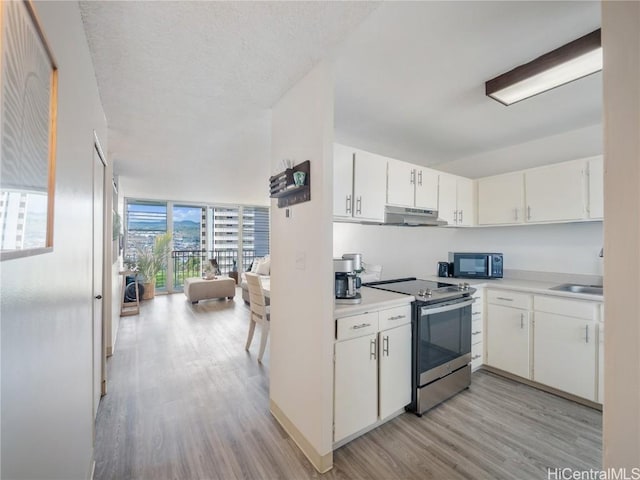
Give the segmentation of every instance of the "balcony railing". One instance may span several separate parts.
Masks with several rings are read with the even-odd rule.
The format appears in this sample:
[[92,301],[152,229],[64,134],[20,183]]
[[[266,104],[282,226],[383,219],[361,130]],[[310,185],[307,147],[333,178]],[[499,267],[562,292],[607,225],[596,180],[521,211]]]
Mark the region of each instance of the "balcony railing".
[[206,269],[210,266],[209,260],[213,258],[217,260],[220,271],[223,275],[228,274],[235,269],[238,271],[245,271],[249,270],[254,259],[255,255],[253,250],[244,250],[242,256],[242,261],[238,262],[238,249],[218,249],[213,251],[199,250],[188,250],[172,251],[171,256],[173,263],[173,282],[174,288],[182,288],[184,284],[184,279],[191,277],[201,277]]

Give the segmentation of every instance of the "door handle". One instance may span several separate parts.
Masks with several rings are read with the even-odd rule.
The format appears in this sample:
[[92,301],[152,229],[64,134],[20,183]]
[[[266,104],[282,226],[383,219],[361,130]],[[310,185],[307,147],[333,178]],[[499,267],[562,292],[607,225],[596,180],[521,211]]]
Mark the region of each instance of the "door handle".
[[389,355],[389,338],[388,336],[384,336],[383,339],[383,354],[387,353],[386,354],[388,358]]
[[520,317],[521,321],[521,329],[524,329],[524,313],[521,313]]
[[95,299],[100,300],[102,299],[102,295],[99,294],[95,296]]
[[370,359],[376,360],[377,358],[376,349],[377,351],[377,341],[376,339],[372,339],[370,342]]
[[422,184],[422,171],[421,169],[418,173],[418,185],[421,186]]
[[346,213],[352,213],[352,206],[351,195],[347,195],[346,198]]
[[458,212],[456,209],[454,212],[454,223],[457,224],[458,220]]
[[585,343],[589,344],[589,325],[587,324],[585,328]]
[[459,213],[459,222],[462,223],[463,221],[463,210],[460,210]]

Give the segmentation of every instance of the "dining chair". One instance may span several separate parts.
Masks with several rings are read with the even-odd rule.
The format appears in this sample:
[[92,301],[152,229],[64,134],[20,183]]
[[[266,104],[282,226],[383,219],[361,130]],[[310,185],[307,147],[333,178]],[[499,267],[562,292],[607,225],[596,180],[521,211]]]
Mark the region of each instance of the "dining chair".
[[245,275],[248,287],[250,302],[250,319],[249,330],[245,350],[249,350],[251,344],[253,339],[256,324],[259,323],[261,326],[261,334],[260,347],[258,357],[258,362],[262,364],[262,359],[268,338],[270,321],[270,307],[266,302],[259,275],[252,273],[246,272]]

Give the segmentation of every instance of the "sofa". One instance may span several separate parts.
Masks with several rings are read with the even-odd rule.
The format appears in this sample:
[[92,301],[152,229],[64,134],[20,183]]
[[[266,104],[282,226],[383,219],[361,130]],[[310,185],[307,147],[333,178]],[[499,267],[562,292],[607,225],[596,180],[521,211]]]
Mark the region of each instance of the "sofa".
[[[261,276],[261,277],[270,278],[270,256],[268,255],[261,258],[254,259],[251,269],[251,273],[255,273]],[[248,285],[244,273],[242,273],[241,277],[240,286],[242,290],[242,297],[244,301],[248,306],[249,302],[249,298]]]

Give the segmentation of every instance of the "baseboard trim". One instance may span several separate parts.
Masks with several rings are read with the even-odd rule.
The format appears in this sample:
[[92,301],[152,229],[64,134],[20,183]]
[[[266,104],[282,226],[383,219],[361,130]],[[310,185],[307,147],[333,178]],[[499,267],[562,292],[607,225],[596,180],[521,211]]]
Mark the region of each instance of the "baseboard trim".
[[574,395],[537,382],[525,378],[485,364],[484,364],[479,368],[481,369],[494,374],[519,382],[538,389],[572,401],[597,410],[602,411],[603,407],[602,404]]
[[322,474],[325,473],[333,468],[333,451],[323,455],[319,454],[316,450],[274,401],[270,399],[270,412],[296,444],[318,472]]

